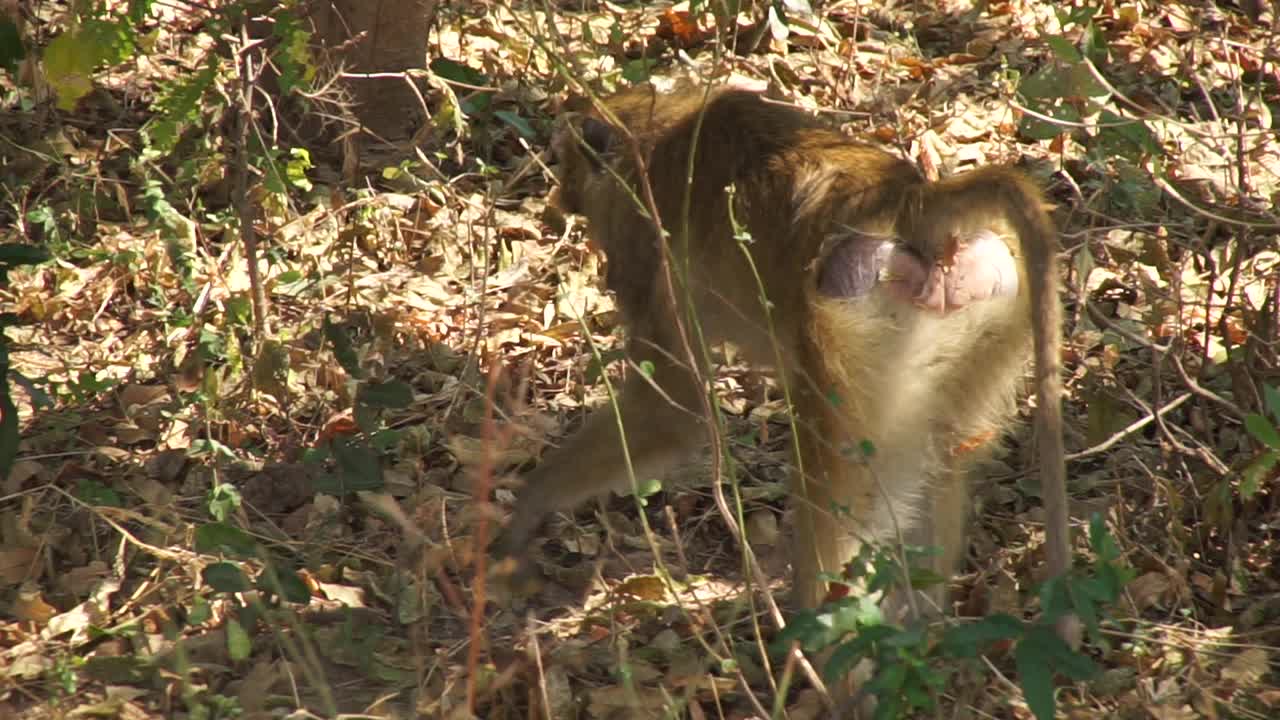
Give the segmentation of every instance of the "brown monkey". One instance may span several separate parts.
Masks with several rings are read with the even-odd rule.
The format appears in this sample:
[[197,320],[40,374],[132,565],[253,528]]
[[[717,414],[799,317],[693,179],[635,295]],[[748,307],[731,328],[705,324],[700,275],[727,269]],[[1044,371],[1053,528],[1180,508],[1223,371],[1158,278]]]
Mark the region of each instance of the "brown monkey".
[[[905,160],[827,129],[811,116],[740,89],[660,95],[645,86],[613,97],[599,109],[567,114],[552,143],[560,165],[556,205],[587,217],[589,235],[608,258],[606,285],[615,293],[629,331],[628,356],[653,367],[651,377],[632,368],[619,397],[620,417],[604,409],[532,471],[498,548],[519,557],[546,514],[631,485],[630,478],[654,478],[701,443],[699,393],[706,392],[689,366],[681,326],[696,343],[732,342],[757,363],[773,366],[791,399],[799,436],[792,500],[795,517],[794,596],[800,605],[814,607],[826,596],[819,572],[838,572],[862,540],[889,540],[901,529],[911,543],[942,547],[935,569],[948,576],[959,560],[968,505],[967,470],[1008,424],[1034,337],[1051,572],[1063,573],[1069,562],[1060,413],[1058,281],[1054,269],[1055,234],[1037,187],[1013,169],[991,167],[932,184]],[[665,251],[675,281],[675,307],[663,273]],[[648,208],[656,209],[666,240],[663,246]],[[735,222],[750,235],[745,241],[735,237]]]

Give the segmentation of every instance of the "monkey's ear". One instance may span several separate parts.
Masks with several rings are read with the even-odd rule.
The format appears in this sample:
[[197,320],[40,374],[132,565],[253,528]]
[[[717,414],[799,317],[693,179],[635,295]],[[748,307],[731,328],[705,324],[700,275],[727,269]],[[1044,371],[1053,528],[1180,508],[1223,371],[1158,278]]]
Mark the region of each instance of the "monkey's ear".
[[583,118],[581,129],[583,141],[596,155],[606,156],[610,150],[614,140],[615,130],[611,125],[593,117],[588,116]]
[[589,112],[592,106],[591,97],[574,94],[565,99],[558,109],[558,113],[576,113],[583,114]]
[[552,145],[553,159],[560,164],[581,157],[592,172],[600,172],[610,160],[617,130],[607,123],[596,118],[576,113],[567,113],[560,118],[560,128],[553,134]]

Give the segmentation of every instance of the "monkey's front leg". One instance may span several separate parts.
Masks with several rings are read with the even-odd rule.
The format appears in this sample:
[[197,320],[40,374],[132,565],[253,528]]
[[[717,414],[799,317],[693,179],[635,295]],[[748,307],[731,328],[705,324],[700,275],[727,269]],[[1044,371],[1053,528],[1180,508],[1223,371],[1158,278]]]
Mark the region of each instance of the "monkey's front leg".
[[683,459],[704,439],[696,409],[701,390],[693,373],[676,362],[668,350],[659,349],[666,327],[641,333],[629,343],[629,356],[638,363],[653,364],[653,377],[645,377],[635,368],[629,369],[629,377],[618,394],[616,407],[603,407],[593,412],[579,431],[543,458],[537,467],[527,473],[510,521],[495,545],[498,556],[517,560],[516,574],[526,574],[530,569],[527,560],[532,539],[545,518],[553,512],[570,510],[591,499],[613,492],[625,493],[632,487],[632,478],[643,480],[661,476],[669,467]]

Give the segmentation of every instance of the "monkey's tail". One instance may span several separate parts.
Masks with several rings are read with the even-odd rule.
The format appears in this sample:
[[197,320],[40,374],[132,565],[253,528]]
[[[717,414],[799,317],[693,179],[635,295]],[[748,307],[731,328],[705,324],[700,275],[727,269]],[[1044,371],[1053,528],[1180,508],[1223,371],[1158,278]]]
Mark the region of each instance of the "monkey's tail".
[[[1038,407],[1036,428],[1041,460],[1041,481],[1049,528],[1067,527],[1066,473],[1064,460],[1060,342],[1062,310],[1058,295],[1057,234],[1037,185],[1020,172],[1008,167],[993,166],[976,170],[932,184],[922,183],[905,192],[897,226],[902,237],[930,238],[940,232],[968,233],[976,229],[989,228],[1001,219],[1015,232],[1030,288],[1029,308],[1034,341],[1035,389]],[[1048,562],[1053,577],[1066,572],[1070,565],[1070,541],[1048,532]],[[923,247],[938,248],[945,244],[925,242]]]

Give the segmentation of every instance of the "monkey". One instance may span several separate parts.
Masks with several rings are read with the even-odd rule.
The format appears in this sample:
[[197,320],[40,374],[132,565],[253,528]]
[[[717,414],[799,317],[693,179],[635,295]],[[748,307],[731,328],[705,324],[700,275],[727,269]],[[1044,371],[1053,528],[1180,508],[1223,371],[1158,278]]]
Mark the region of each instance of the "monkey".
[[1038,186],[1013,167],[989,166],[931,183],[907,160],[833,130],[805,112],[737,87],[663,94],[642,85],[598,103],[580,102],[563,115],[551,141],[559,182],[549,202],[566,212],[586,215],[588,239],[606,256],[606,286],[614,293],[626,330],[631,366],[613,409],[593,412],[579,431],[525,474],[517,505],[496,544],[498,555],[521,558],[545,516],[661,473],[697,448],[705,433],[698,407],[708,366],[686,343],[733,343],[752,363],[771,368],[789,396],[797,437],[790,496],[795,536],[792,600],[800,608],[817,608],[828,595],[822,573],[839,573],[862,542],[904,538],[912,544],[942,548],[931,568],[947,578],[960,563],[969,503],[968,472],[997,442],[1013,418],[1027,362],[1034,355],[1041,470],[1048,515],[1049,570],[1054,577],[1067,572],[1070,556],[1062,437],[1056,232]]

